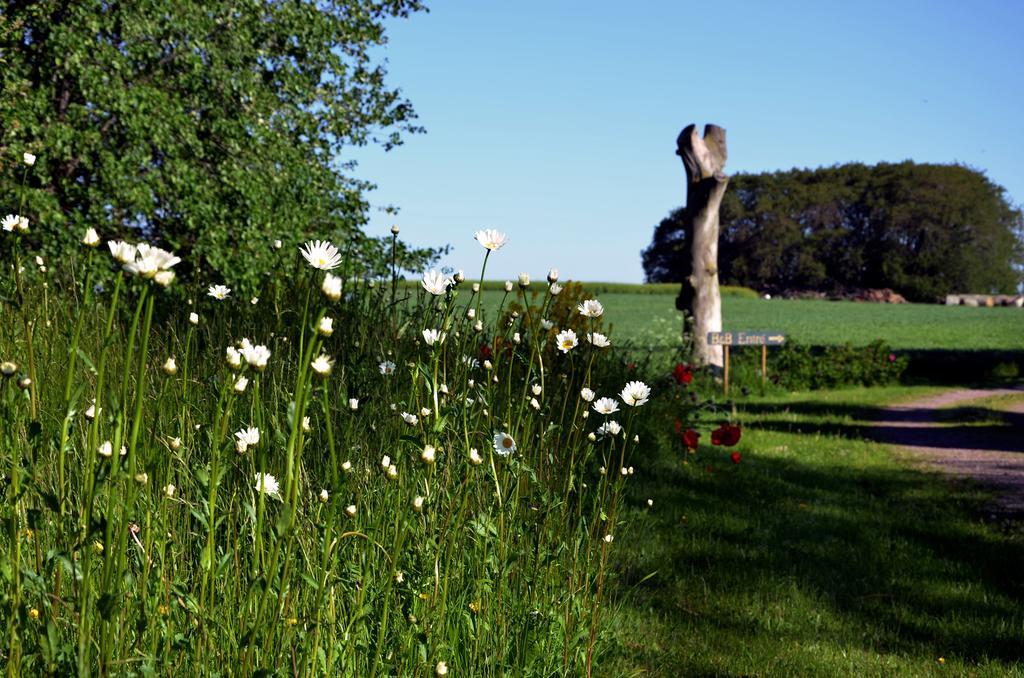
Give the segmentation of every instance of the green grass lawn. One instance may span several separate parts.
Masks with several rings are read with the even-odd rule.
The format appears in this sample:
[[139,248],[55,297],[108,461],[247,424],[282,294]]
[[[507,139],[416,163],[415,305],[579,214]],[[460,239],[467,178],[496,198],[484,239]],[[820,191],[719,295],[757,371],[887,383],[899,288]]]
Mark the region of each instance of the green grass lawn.
[[745,426],[739,466],[730,462],[728,450],[703,448],[696,455],[655,453],[633,486],[635,512],[649,514],[644,531],[628,532],[620,527],[617,647],[606,660],[606,675],[704,676],[837,676],[1024,675],[1020,661],[1024,654],[1024,540],[1020,534],[981,522],[976,513],[985,497],[967,486],[916,470],[885,447],[864,440],[861,427],[880,403],[930,393],[936,389],[903,387],[781,396],[738,403],[737,414]]
[[[893,305],[813,300],[754,299],[729,296],[723,298],[723,322],[725,329],[739,331],[781,331],[795,341],[809,345],[831,345],[849,342],[855,345],[864,345],[881,338],[897,349],[955,349],[974,350],[991,349],[1014,350],[1024,349],[1024,310],[1013,308],[976,308],[921,304]],[[637,294],[622,292],[608,292],[595,295],[606,307],[606,322],[613,327],[612,338],[621,342],[627,339],[643,346],[674,346],[678,344],[681,327],[681,316],[675,308],[675,293]],[[485,304],[495,308],[502,295],[499,291],[486,291]]]

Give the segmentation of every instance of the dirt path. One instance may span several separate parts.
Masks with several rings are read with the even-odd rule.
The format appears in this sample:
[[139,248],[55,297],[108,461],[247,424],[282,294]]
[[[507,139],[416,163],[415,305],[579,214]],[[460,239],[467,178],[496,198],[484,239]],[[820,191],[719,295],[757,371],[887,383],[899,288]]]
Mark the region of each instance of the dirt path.
[[971,478],[981,486],[993,492],[993,510],[1008,516],[1024,517],[1024,402],[1015,402],[1000,413],[1008,426],[987,425],[964,423],[963,417],[957,417],[957,407],[969,408],[975,400],[1002,395],[1021,395],[1022,389],[958,389],[910,402],[886,408],[868,433],[870,439],[899,446],[925,467],[956,476]]

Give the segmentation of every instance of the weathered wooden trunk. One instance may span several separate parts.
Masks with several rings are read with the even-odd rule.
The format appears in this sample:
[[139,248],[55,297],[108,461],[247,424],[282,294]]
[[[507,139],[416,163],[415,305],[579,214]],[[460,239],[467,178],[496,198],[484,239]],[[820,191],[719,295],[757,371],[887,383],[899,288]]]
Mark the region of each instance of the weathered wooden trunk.
[[677,154],[682,158],[687,178],[686,237],[684,247],[688,247],[690,258],[690,271],[682,286],[676,305],[692,319],[693,345],[693,360],[696,365],[708,365],[721,369],[723,365],[722,347],[707,344],[707,332],[722,331],[721,301],[718,276],[719,210],[729,179],[722,171],[727,158],[726,133],[723,128],[710,124],[705,127],[703,139],[696,133],[696,126],[691,124],[684,129],[677,138]]

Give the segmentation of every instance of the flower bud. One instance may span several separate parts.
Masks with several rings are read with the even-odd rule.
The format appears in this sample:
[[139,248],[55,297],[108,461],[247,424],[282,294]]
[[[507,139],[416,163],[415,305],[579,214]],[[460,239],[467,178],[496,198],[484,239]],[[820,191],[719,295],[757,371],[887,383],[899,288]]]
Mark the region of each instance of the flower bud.
[[398,226],[396,225],[392,225],[390,230],[392,234],[396,236],[399,234],[400,230]]
[[528,273],[520,272],[518,278],[518,283],[519,287],[525,289],[530,285],[530,277]]
[[547,278],[549,284],[553,284],[558,281],[559,273],[557,268],[551,268],[548,273]]

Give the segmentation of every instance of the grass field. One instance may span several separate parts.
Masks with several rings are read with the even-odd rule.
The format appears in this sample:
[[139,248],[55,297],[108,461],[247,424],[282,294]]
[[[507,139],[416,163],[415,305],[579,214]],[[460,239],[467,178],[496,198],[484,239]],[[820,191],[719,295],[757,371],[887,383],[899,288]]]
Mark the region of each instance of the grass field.
[[[833,345],[849,342],[855,345],[865,345],[876,339],[883,339],[896,349],[1024,350],[1024,310],[1013,308],[975,308],[920,304],[893,305],[813,300],[754,299],[727,295],[723,300],[723,322],[726,329],[738,331],[781,331],[796,342],[809,345]],[[679,341],[681,318],[675,307],[675,292],[637,294],[625,292],[600,292],[595,295],[605,306],[607,320],[613,327],[612,337],[620,342],[627,340],[642,346],[675,346]],[[485,295],[489,305],[496,308],[502,293],[488,290]]]
[[[634,490],[634,512],[645,514],[645,530],[622,535],[620,590],[629,591],[619,600],[617,649],[606,665],[608,675],[705,676],[1024,675],[1020,661],[1024,623],[1024,582],[1019,575],[1024,549],[1022,535],[979,520],[976,511],[985,496],[969,488],[913,469],[886,448],[863,440],[862,427],[881,402],[931,393],[932,389],[903,387],[757,399],[738,405],[738,413],[745,426],[739,466],[729,461],[729,450],[704,448],[696,455],[660,454],[644,467]],[[978,419],[967,411],[971,423],[994,425],[998,417]]]

